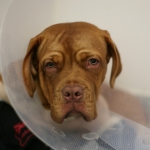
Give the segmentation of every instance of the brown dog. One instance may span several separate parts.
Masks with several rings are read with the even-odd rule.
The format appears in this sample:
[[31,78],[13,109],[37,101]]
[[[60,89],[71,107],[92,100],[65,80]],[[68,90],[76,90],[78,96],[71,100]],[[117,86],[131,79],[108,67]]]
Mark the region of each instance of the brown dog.
[[108,32],[97,27],[91,24],[83,22],[78,22],[74,23],[70,23],[58,24],[51,26],[32,39],[29,44],[27,52],[23,64],[23,75],[25,84],[28,92],[31,97],[33,96],[35,90],[37,89],[39,95],[42,101],[43,105],[51,110],[51,115],[53,120],[58,123],[62,123],[64,119],[69,116],[76,115],[82,116],[86,121],[91,121],[96,118],[97,114],[96,109],[96,102],[99,94],[99,90],[101,85],[104,80],[109,60],[112,58],[112,70],[110,80],[110,86],[113,87],[114,86],[115,78],[120,74],[121,70],[121,62],[119,54],[117,49]]

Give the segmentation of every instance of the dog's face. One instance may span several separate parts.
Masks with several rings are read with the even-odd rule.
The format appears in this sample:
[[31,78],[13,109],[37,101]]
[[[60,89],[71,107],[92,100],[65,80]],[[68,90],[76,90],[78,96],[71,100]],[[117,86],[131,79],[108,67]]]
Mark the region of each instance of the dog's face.
[[29,94],[32,97],[34,93],[35,89],[37,89],[42,102],[45,107],[51,109],[51,115],[53,120],[58,123],[62,123],[64,119],[70,116],[74,115],[78,115],[83,117],[86,121],[90,121],[96,118],[97,114],[96,109],[96,103],[99,92],[100,87],[105,77],[108,62],[111,56],[113,60],[111,77],[110,78],[110,83],[111,87],[113,87],[115,79],[121,71],[121,66],[120,57],[116,47],[111,39],[109,34],[107,31],[101,30],[95,26],[87,23],[81,22],[72,23],[60,24],[51,26],[38,35],[30,41],[26,55],[23,64],[23,75],[26,87]]

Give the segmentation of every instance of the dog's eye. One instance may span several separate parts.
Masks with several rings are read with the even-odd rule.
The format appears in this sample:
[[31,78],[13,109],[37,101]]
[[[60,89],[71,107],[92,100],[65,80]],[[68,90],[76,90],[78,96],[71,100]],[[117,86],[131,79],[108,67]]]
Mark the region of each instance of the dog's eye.
[[89,60],[89,63],[92,65],[96,65],[99,61],[96,59],[93,58]]
[[53,68],[54,67],[54,63],[52,62],[48,62],[45,67],[49,68]]

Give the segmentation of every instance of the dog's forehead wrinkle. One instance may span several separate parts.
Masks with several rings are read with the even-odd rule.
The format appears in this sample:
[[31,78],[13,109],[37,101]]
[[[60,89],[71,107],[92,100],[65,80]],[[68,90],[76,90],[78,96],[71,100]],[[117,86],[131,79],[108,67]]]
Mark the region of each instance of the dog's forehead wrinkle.
[[58,43],[62,43],[62,41],[64,38],[67,32],[68,31],[63,30],[63,31],[58,32],[56,36],[54,38],[54,43],[57,42]]
[[47,45],[48,41],[48,39],[46,38],[42,41],[41,42],[41,43],[38,48],[37,53],[38,60],[42,55],[43,57],[44,52],[45,54],[46,49],[43,48]]

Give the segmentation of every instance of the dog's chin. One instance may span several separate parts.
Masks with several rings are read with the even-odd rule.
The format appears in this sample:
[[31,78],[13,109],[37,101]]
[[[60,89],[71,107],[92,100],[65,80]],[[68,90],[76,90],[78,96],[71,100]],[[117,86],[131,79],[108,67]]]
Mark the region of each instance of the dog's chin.
[[80,112],[76,111],[77,110],[73,110],[69,112],[68,112],[65,117],[64,120],[68,120],[73,118],[74,119],[82,118],[87,121],[89,120],[88,117],[87,117]]
[[65,117],[66,120],[68,117],[72,117],[76,118],[79,117],[83,117],[83,115],[81,113],[74,110],[73,110],[69,112],[68,112]]

